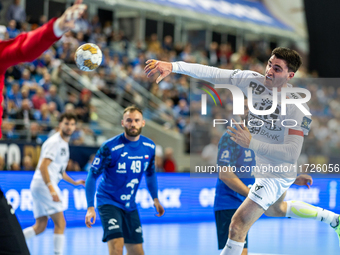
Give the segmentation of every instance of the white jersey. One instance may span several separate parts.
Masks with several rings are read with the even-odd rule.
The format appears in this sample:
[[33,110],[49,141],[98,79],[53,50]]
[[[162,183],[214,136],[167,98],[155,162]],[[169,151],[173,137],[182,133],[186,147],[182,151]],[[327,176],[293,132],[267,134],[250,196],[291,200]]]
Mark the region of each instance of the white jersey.
[[[264,85],[265,76],[253,71],[228,70],[194,64],[189,64],[182,62],[173,62],[173,72],[177,73],[186,74],[199,79],[205,80],[213,84],[231,84],[239,87],[248,98],[252,96],[254,109],[258,110],[266,110],[271,108],[272,104],[273,92]],[[305,116],[294,104],[287,104],[286,116],[281,114],[281,93],[278,91],[278,103],[275,112],[269,115],[259,115],[249,112],[248,120],[252,126],[260,126],[262,127],[253,127],[247,126],[253,137],[256,140],[270,144],[284,144],[285,137],[290,134],[296,134],[307,135],[309,131],[311,122],[310,116]],[[257,166],[269,165],[273,167],[278,166],[285,166],[294,171],[296,161],[293,165],[284,160],[273,157],[269,155],[262,155],[259,157],[255,152]],[[294,93],[287,93],[288,98],[301,98],[300,94]],[[248,94],[248,87],[252,87],[252,95]],[[306,109],[309,109],[307,105],[303,104]],[[284,119],[284,123],[285,127],[281,124]],[[287,121],[289,120],[296,120],[294,121]],[[292,87],[289,83],[288,86]],[[262,120],[264,124],[262,125]]]
[[[285,136],[292,134],[299,134],[308,135],[310,127],[311,121],[310,117],[304,115],[300,109],[293,104],[287,104],[286,115],[281,115],[281,94],[279,91],[277,97],[278,103],[275,112],[269,115],[257,115],[249,111],[248,120],[252,126],[260,126],[262,127],[253,127],[247,126],[253,138],[259,141],[271,144],[283,144]],[[231,77],[231,84],[239,87],[248,98],[252,96],[253,100],[253,105],[256,110],[265,110],[271,108],[273,101],[273,92],[263,84],[265,77],[258,73],[251,71],[247,71],[235,70]],[[257,165],[264,165],[279,166],[283,164],[282,160],[278,160],[269,156],[261,155],[261,157],[256,156],[256,161]],[[290,99],[301,99],[300,95],[296,93],[287,93],[287,97]],[[252,94],[253,95],[248,95],[248,87],[252,87]],[[302,105],[309,110],[309,107],[305,104]],[[288,87],[292,87],[293,86],[287,83]],[[262,125],[262,120],[264,124]]]
[[32,180],[42,180],[41,170],[39,169],[43,159],[47,158],[52,160],[48,167],[48,171],[50,179],[53,184],[57,185],[62,178],[63,174],[66,169],[69,159],[69,146],[67,142],[63,140],[59,132],[57,132],[45,141],[42,146],[41,153],[37,167]]

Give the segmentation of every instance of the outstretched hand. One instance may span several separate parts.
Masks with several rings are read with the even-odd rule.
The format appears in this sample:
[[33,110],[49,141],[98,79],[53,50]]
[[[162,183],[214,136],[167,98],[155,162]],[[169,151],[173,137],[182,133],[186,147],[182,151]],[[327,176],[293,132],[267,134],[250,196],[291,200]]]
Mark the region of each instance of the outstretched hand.
[[[234,127],[228,126],[228,128],[227,133],[231,135],[231,140],[235,142],[241,146],[245,148],[249,148],[250,143],[252,136],[249,130],[246,126],[238,125],[240,124],[235,124],[235,125],[237,129],[233,128]],[[236,122],[233,118],[231,122],[236,123]]]
[[158,61],[153,59],[146,61],[146,67],[144,68],[144,72],[146,73],[148,78],[152,76],[156,73],[159,72],[160,74],[156,81],[157,84],[163,79],[169,75],[172,71],[172,64],[169,62]]
[[58,20],[58,23],[59,29],[66,32],[67,31],[74,28],[75,26],[75,21],[82,16],[87,7],[85,4],[82,4],[82,0],[76,0],[73,6],[69,7]]

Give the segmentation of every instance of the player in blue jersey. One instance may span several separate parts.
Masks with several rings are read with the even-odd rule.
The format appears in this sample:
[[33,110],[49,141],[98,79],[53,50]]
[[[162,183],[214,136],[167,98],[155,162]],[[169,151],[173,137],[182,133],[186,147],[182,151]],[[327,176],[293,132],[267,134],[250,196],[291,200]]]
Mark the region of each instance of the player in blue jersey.
[[[255,155],[253,151],[242,147],[230,139],[232,135],[225,133],[221,138],[218,145],[217,165],[220,166],[219,179],[217,180],[214,205],[216,227],[217,229],[218,245],[218,249],[223,249],[227,243],[229,232],[229,228],[233,215],[246,198],[252,185],[255,181],[255,179],[252,175],[251,171],[252,167],[256,166]],[[309,189],[309,184],[312,183],[312,178],[308,175],[299,175],[294,183],[301,186],[306,185]],[[248,236],[247,234],[245,241],[244,247],[241,255],[248,255]],[[248,121],[247,117],[249,111],[247,101],[245,98],[245,108],[243,117],[247,123]]]
[[97,206],[101,220],[104,232],[102,242],[108,242],[109,252],[110,255],[122,255],[124,244],[129,255],[143,255],[144,253],[142,245],[143,241],[141,224],[135,200],[136,193],[140,183],[143,173],[145,172],[147,186],[152,198],[159,217],[164,214],[164,209],[158,199],[157,191],[158,191],[154,164],[155,156],[155,145],[153,141],[140,134],[145,124],[141,110],[135,106],[130,106],[125,109],[123,115],[123,119],[121,123],[125,132],[104,142],[98,151],[94,159],[86,181],[86,195],[88,207],[85,222],[89,229],[95,222],[96,217],[94,205],[94,199],[96,188],[96,180],[102,173],[103,175],[97,191]]

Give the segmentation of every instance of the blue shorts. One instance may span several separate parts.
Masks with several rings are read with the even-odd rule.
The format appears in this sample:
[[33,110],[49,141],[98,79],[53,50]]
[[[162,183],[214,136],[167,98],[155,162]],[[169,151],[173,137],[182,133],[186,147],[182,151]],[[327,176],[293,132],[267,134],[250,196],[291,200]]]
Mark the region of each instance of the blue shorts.
[[[228,237],[229,232],[229,228],[231,221],[232,217],[236,211],[238,209],[226,209],[228,210],[223,210],[215,211],[215,219],[217,231],[218,243],[218,249],[222,249],[225,247]],[[246,242],[243,248],[248,248],[248,233],[245,240]]]
[[98,207],[98,209],[104,232],[102,241],[106,242],[112,239],[120,238],[124,238],[124,243],[130,243],[134,244],[143,243],[142,229],[139,216],[138,209],[131,212],[124,210],[113,205],[106,204]]

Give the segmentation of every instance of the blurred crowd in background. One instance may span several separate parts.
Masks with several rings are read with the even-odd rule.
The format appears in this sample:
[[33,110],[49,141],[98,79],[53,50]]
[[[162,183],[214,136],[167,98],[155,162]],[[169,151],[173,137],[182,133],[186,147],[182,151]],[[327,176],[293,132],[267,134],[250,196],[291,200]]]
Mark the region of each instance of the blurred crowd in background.
[[[72,136],[71,145],[98,145],[95,138],[101,131],[95,131],[86,124],[96,125],[98,117],[96,110],[91,104],[91,95],[93,91],[101,91],[113,99],[117,98],[118,89],[117,80],[118,75],[130,77],[153,95],[161,100],[164,104],[152,106],[161,112],[162,119],[154,119],[146,113],[145,117],[154,120],[160,124],[184,134],[186,142],[186,152],[199,153],[207,160],[216,161],[212,151],[216,151],[219,139],[227,127],[213,128],[209,120],[223,116],[232,116],[232,96],[227,93],[221,95],[222,101],[227,103],[222,106],[213,107],[212,102],[208,101],[210,112],[208,119],[202,120],[200,113],[200,100],[201,90],[190,89],[191,80],[187,76],[172,74],[156,85],[156,77],[147,78],[144,72],[145,62],[149,59],[157,59],[163,61],[181,61],[203,64],[228,69],[252,70],[263,74],[273,46],[261,41],[245,42],[244,46],[235,51],[232,43],[222,43],[212,42],[208,48],[196,47],[189,43],[185,45],[174,44],[172,36],[167,35],[160,41],[155,33],[143,41],[134,41],[126,37],[122,31],[114,34],[112,22],[101,24],[97,15],[88,20],[86,12],[77,23],[74,30],[66,33],[57,43],[32,63],[25,63],[9,68],[6,74],[3,95],[4,119],[2,127],[4,139],[22,139],[41,143],[55,131],[55,124],[59,114],[65,111],[75,111],[79,119],[79,123],[76,133]],[[340,88],[319,83],[317,72],[309,72],[304,64],[297,73],[294,84],[308,89],[313,94],[309,106],[313,115],[312,129],[305,139],[302,157],[312,157],[316,155],[338,155],[340,151]],[[94,72],[82,72],[74,67],[74,53],[79,46],[87,42],[96,44],[103,50],[103,64]],[[91,85],[88,89],[84,89],[79,96],[67,91],[66,99],[57,94],[61,83],[60,74],[62,62],[69,64],[81,75],[81,80]],[[8,15],[8,23],[5,31],[0,30],[0,38],[5,39],[14,38],[21,32],[25,32],[43,25],[47,20],[45,16],[41,16],[39,24],[27,24],[24,19],[15,20],[15,15]],[[145,110],[152,104],[135,91],[128,83],[125,87],[120,104],[124,107],[134,103]],[[176,163],[172,156],[171,147],[158,152],[159,160],[156,166],[159,171],[176,171]],[[190,152],[190,135],[192,141],[199,141]],[[328,161],[326,157],[318,159]],[[194,45],[202,45],[196,41]],[[25,160],[22,169],[26,165]],[[30,138],[26,137],[29,132]]]

